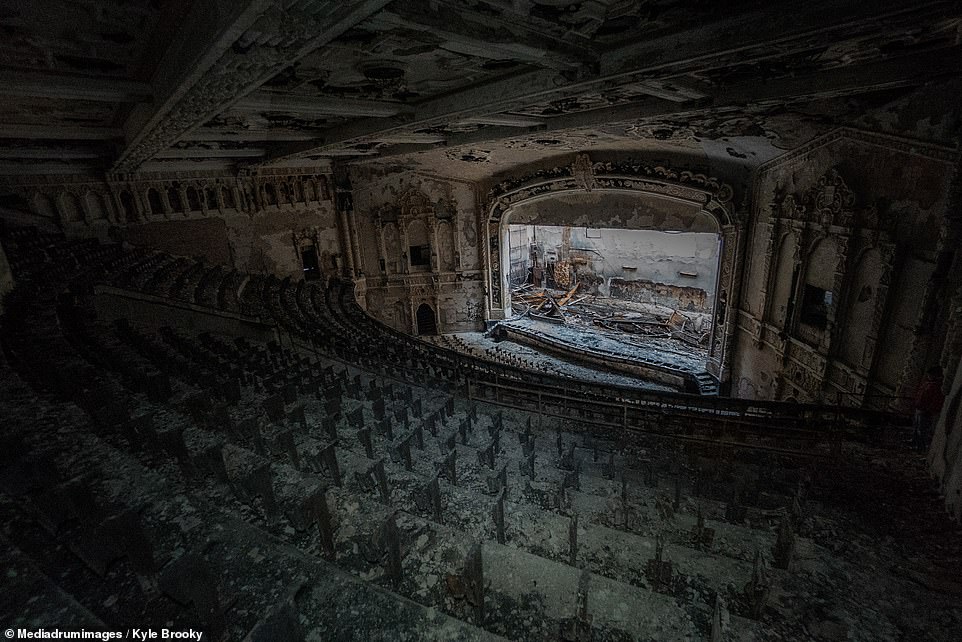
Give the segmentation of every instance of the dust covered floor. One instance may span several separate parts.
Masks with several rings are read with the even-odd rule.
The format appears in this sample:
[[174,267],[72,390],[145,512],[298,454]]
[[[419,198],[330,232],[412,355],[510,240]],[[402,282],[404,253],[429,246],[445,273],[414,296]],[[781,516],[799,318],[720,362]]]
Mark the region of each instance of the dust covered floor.
[[[582,408],[525,410],[497,404],[500,387],[476,397],[455,370],[432,376],[445,354],[433,348],[430,361],[400,360],[430,346],[412,340],[394,361],[388,348],[407,339],[365,327],[361,312],[316,286],[264,281],[264,303],[287,327],[307,313],[333,335],[326,354],[306,342],[290,349],[275,342],[103,318],[87,296],[63,296],[53,278],[16,291],[0,324],[0,557],[6,565],[0,590],[0,623],[9,626],[120,630],[143,627],[204,630],[208,640],[492,640],[621,642],[631,640],[957,640],[962,620],[962,532],[947,518],[920,456],[896,440],[881,442],[859,433],[843,440],[805,440],[807,447],[767,448],[757,442],[691,439],[685,429],[660,435],[652,431],[671,414],[697,420],[680,405],[647,407],[643,424],[605,424]],[[133,271],[168,291],[199,291],[147,254]],[[81,254],[127,259],[118,249],[93,246]],[[350,340],[358,342],[348,361],[337,350]]]

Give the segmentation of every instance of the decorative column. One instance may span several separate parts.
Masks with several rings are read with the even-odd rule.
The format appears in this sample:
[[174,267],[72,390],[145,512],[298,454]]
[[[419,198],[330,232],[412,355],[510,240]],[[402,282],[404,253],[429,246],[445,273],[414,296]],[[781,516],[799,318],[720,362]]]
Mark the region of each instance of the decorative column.
[[161,198],[163,204],[164,210],[163,215],[164,219],[169,220],[172,216],[172,207],[169,201],[168,194],[168,190],[161,186],[157,190]]
[[438,228],[437,218],[432,216],[429,220],[431,252],[430,258],[431,266],[431,272],[437,274],[440,270],[440,264],[438,238],[437,230]]
[[345,210],[339,209],[339,216],[342,240],[342,253],[345,258],[345,267],[346,271],[345,275],[353,279],[356,275],[356,271],[350,234],[348,228],[348,215]]

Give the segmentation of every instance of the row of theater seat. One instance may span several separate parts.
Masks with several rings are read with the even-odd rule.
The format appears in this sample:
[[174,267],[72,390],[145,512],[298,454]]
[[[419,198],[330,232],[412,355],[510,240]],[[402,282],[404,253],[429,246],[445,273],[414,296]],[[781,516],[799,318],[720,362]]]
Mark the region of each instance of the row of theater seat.
[[[842,567],[830,551],[812,542],[816,526],[832,518],[821,513],[819,496],[838,483],[832,458],[812,458],[819,452],[781,453],[605,428],[573,411],[565,419],[513,409],[464,396],[468,380],[513,372],[388,331],[357,307],[349,284],[334,282],[320,286],[263,276],[192,270],[173,258],[53,239],[24,243],[62,261],[20,261],[19,286],[8,303],[2,336],[5,354],[15,369],[0,367],[4,388],[16,394],[3,400],[5,471],[0,481],[4,507],[15,519],[11,544],[31,580],[23,586],[42,586],[48,607],[22,610],[49,628],[57,604],[70,595],[74,620],[107,627],[144,624],[135,614],[151,613],[155,621],[202,628],[223,639],[284,640],[313,639],[655,639],[761,637],[764,630],[802,631],[803,610],[783,606],[812,599],[812,586],[798,566]],[[266,342],[98,318],[87,294],[99,282],[168,297],[191,290],[222,291],[225,279],[239,286],[238,311],[274,321],[296,340]],[[837,606],[853,620],[870,627],[854,595]],[[65,548],[72,553],[45,564],[46,555]]]
[[[444,382],[411,382],[394,376],[402,366],[443,375],[458,364],[429,364],[430,347],[411,357],[399,350],[384,361],[369,353],[370,368],[347,367],[342,360],[379,347],[343,290],[277,282],[264,289],[263,309],[281,317],[286,327],[331,333],[319,354],[241,339],[99,321],[76,280],[68,294],[38,276],[29,295],[17,292],[3,329],[4,346],[17,371],[36,387],[28,404],[4,453],[27,470],[57,470],[56,478],[30,481],[31,492],[14,497],[21,520],[38,519],[52,548],[64,541],[76,553],[78,574],[98,577],[91,585],[65,585],[90,616],[110,627],[130,623],[131,614],[151,609],[182,626],[198,626],[231,639],[301,639],[311,631],[346,632],[354,610],[369,614],[365,625],[384,640],[406,626],[420,639],[508,637],[609,630],[633,637],[708,635],[727,609],[726,625],[751,633],[766,615],[762,595],[773,584],[791,584],[790,571],[768,568],[804,520],[805,462],[786,467],[779,457],[721,460],[711,450],[682,452],[672,442],[613,440],[578,431],[578,422],[548,423],[544,419],[467,400]],[[591,625],[575,603],[581,585],[588,594],[611,595],[637,609],[621,614],[596,605]],[[340,582],[361,604],[319,604],[316,597],[333,595]],[[542,577],[546,572],[558,579],[537,588],[545,602],[524,602],[534,588],[518,579]],[[36,411],[55,419],[36,431]],[[792,532],[779,537],[771,526],[785,523]],[[71,400],[87,414],[79,416],[60,400]],[[90,269],[98,281],[110,270]]]

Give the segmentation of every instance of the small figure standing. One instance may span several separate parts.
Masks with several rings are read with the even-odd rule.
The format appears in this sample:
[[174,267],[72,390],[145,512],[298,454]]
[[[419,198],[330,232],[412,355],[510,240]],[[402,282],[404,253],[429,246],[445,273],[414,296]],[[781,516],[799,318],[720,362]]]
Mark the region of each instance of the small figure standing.
[[941,366],[934,366],[928,370],[918,389],[913,405],[913,425],[914,429],[912,444],[915,449],[921,452],[926,450],[932,437],[934,425],[937,420],[944,402],[944,395],[942,391],[943,372]]

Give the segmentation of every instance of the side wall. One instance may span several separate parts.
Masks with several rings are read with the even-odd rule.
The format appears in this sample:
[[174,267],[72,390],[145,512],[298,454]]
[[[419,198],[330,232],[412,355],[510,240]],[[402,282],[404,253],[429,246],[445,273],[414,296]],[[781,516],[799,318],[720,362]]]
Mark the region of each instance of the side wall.
[[29,177],[9,177],[0,182],[0,194],[6,202],[12,202],[72,236],[116,236],[132,244],[149,246],[180,255],[201,257],[212,263],[229,265],[243,271],[300,277],[303,271],[300,252],[313,246],[317,254],[320,273],[344,273],[346,244],[335,204],[335,193],[330,167],[301,169],[272,170],[257,174],[237,176],[212,172],[190,172],[138,174],[103,179],[87,176]]
[[949,306],[944,304],[959,285],[959,273],[950,269],[955,259],[955,231],[947,213],[957,157],[950,150],[849,130],[838,130],[761,168],[756,177],[752,219],[739,315],[733,394],[746,398],[787,399],[885,407],[903,407],[926,367],[952,358],[944,353]]
[[[475,190],[472,184],[424,176],[414,173],[380,173],[364,167],[352,169],[352,182],[362,187],[353,190],[354,214],[353,221],[357,239],[358,273],[365,278],[365,303],[369,313],[398,330],[417,334],[417,310],[425,304],[434,312],[439,332],[443,333],[479,330],[483,328],[484,294],[478,242],[478,219]],[[427,247],[419,263],[414,249]]]

